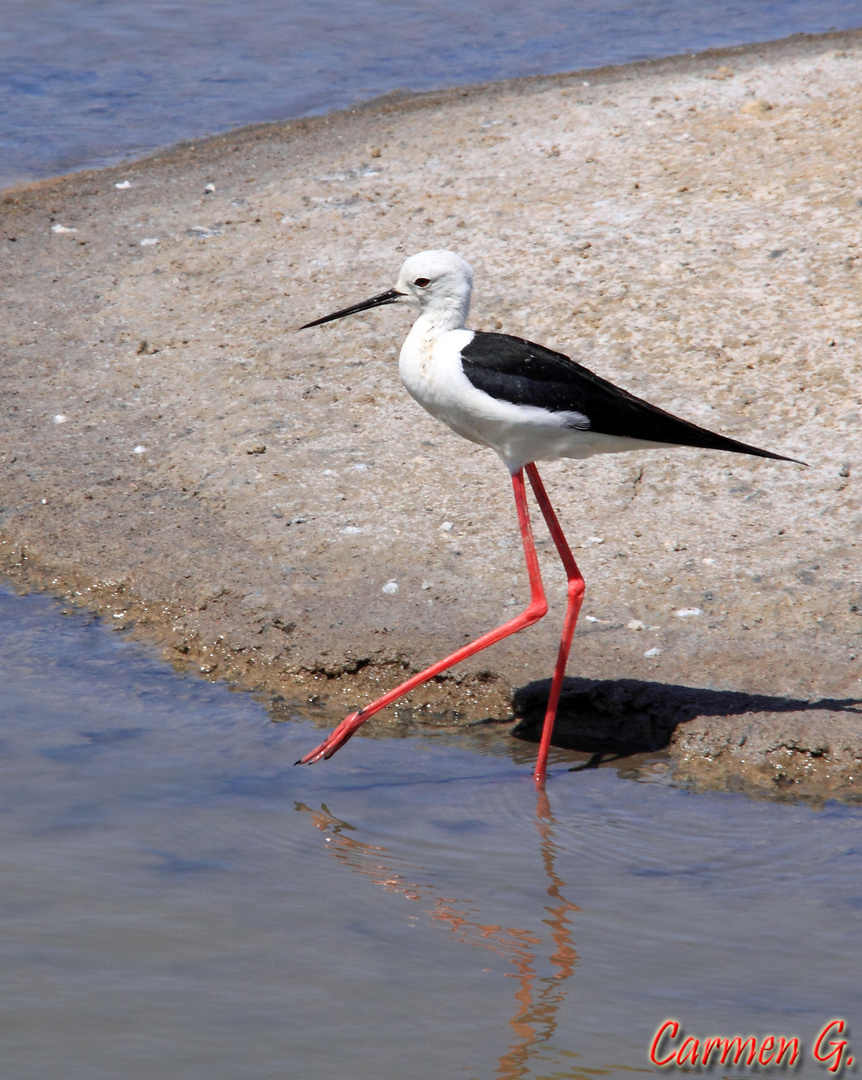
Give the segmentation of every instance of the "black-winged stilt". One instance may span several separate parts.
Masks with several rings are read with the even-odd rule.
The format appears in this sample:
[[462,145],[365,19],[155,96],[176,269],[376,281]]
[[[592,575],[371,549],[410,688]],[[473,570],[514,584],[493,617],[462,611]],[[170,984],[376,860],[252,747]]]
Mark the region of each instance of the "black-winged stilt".
[[525,471],[568,576],[568,600],[534,776],[542,785],[568,655],[584,591],[584,582],[542,483],[535,462],[666,446],[686,446],[729,451],[785,461],[795,460],[708,431],[657,408],[602,379],[564,355],[516,337],[466,329],[474,273],[467,262],[452,251],[434,250],[413,255],[404,262],[394,289],[304,325],[301,330],[382,305],[405,303],[419,312],[400,352],[399,371],[409,393],[429,412],[466,439],[495,450],[510,471],[531,590],[531,602],[521,614],[417,674],[377,700],[347,717],[324,742],[297,762],[302,765],[330,757],[376,712],[458,662],[541,619],[547,610],[526,499],[524,476]]

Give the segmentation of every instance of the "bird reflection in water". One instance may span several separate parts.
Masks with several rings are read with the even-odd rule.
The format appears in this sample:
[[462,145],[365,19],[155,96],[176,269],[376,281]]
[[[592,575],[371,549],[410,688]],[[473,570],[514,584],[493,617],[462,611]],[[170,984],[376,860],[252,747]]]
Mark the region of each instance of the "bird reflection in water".
[[[500,1058],[495,1075],[502,1080],[517,1080],[527,1075],[530,1059],[555,1036],[558,1012],[567,992],[566,984],[579,958],[572,939],[571,914],[581,910],[562,895],[566,885],[556,870],[557,847],[554,836],[555,822],[545,790],[537,792],[536,822],[542,863],[547,877],[545,915],[541,921],[550,931],[550,942],[526,929],[482,922],[480,909],[470,901],[439,896],[434,886],[411,878],[410,871],[422,874],[423,867],[406,865],[391,855],[385,846],[364,843],[354,835],[355,827],[333,815],[324,804],[318,812],[299,802],[295,810],[310,814],[313,825],[327,836],[327,852],[355,872],[369,877],[374,883],[409,900],[425,903],[423,913],[432,924],[442,925],[454,940],[493,952],[509,961],[514,970],[506,974],[517,981],[514,1012],[509,1023],[514,1040]],[[540,975],[538,969],[546,954],[551,973]]]

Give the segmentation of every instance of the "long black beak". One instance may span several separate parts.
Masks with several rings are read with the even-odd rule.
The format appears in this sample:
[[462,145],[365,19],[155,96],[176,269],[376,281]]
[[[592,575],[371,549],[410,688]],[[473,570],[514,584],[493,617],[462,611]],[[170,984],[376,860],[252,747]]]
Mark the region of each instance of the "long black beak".
[[378,306],[396,303],[404,294],[393,289],[365,301],[315,320],[303,325],[298,329],[304,329],[320,325],[356,313]]

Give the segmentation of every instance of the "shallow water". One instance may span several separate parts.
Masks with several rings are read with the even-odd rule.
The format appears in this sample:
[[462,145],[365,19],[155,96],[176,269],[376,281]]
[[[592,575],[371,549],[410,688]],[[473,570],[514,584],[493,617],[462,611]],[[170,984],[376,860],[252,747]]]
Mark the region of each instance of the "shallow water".
[[224,687],[186,677],[79,613],[64,617],[53,600],[0,593],[0,745],[3,890],[0,896],[1,1038],[4,1080],[185,1080],[491,1077],[577,1077],[653,1071],[646,1054],[659,1023],[675,1017],[691,1035],[799,1036],[805,1058],[798,1077],[831,1075],[810,1056],[814,1035],[835,1016],[858,1023],[862,1001],[858,973],[862,928],[862,811],[835,804],[816,811],[806,806],[752,802],[739,795],[692,794],[669,785],[660,762],[636,783],[609,767],[571,774],[557,761],[544,803],[536,798],[527,767],[497,749],[487,754],[459,739],[357,739],[325,765],[300,770],[290,764],[320,737],[309,721],[272,724],[262,704]]
[[204,5],[152,0],[3,0],[0,21],[0,188],[21,180],[110,163],[160,147],[258,121],[275,120],[342,108],[403,86],[413,91],[570,70],[830,30],[862,26],[861,0],[783,0],[779,3],[727,0],[719,5],[682,0],[539,0],[532,4],[479,0],[467,5],[451,0],[427,0],[422,5],[396,0],[210,0]]

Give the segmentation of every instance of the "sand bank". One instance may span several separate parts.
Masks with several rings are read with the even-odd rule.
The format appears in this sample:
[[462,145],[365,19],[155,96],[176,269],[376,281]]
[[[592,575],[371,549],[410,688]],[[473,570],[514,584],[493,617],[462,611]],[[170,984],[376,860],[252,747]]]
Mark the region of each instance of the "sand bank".
[[[471,325],[526,336],[566,352],[624,387],[700,424],[811,462],[811,468],[693,451],[656,451],[546,466],[544,476],[588,583],[570,674],[593,682],[610,726],[642,720],[640,730],[669,742],[679,768],[702,782],[852,795],[862,754],[862,592],[859,569],[862,306],[862,34],[839,34],[605,70],[374,102],[361,110],[232,133],[131,164],[1,193],[3,322],[0,542],[3,572],[28,587],[48,588],[163,646],[169,656],[203,673],[293,701],[319,700],[322,723],[513,613],[527,590],[507,475],[492,453],[464,443],[418,409],[400,385],[395,364],[410,315],[390,308],[298,335],[302,321],[390,287],[406,253],[451,246],[472,261],[478,282]],[[542,624],[414,695],[412,718],[440,724],[511,715],[511,691],[550,673],[565,587],[548,540],[540,541],[552,611]],[[378,734],[398,720],[374,719]]]

